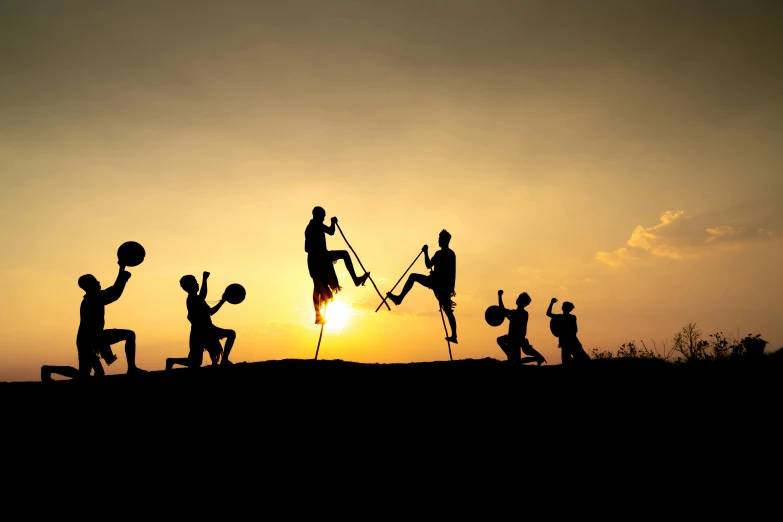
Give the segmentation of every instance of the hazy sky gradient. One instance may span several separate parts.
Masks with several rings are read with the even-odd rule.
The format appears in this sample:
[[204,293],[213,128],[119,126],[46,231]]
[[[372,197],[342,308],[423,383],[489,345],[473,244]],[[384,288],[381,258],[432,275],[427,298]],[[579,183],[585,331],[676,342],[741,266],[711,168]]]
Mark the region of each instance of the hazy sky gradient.
[[[210,298],[216,300],[229,282],[246,286],[248,299],[238,306],[227,305],[212,319],[239,334],[232,358],[239,361],[313,357],[316,341],[303,232],[315,204],[335,216],[382,291],[389,290],[426,242],[435,251],[439,230],[448,228],[457,257],[457,316],[460,344],[453,346],[455,358],[504,357],[494,340],[508,329],[488,327],[482,315],[502,288],[509,307],[522,290],[531,294],[529,339],[554,364],[561,360],[544,314],[550,297],[573,301],[585,350],[611,349],[631,339],[665,340],[691,320],[709,332],[761,333],[773,349],[783,345],[781,306],[783,121],[782,4],[772,1],[365,1],[203,2],[192,1],[25,1],[0,3],[0,238],[0,281],[7,294],[0,307],[0,380],[38,379],[41,364],[76,364],[75,337],[82,294],[75,280],[91,272],[107,287],[116,275],[116,249],[124,240],[140,241],[148,251],[119,302],[107,307],[106,326],[136,330],[140,367],[162,370],[165,358],[187,355],[186,295],[177,284],[181,275],[212,271]],[[354,289],[340,264],[337,271],[345,288],[336,301],[354,306],[355,314],[342,332],[326,330],[320,357],[371,362],[405,362],[448,358],[433,294],[417,286],[399,309],[372,313],[379,301],[370,285]],[[347,249],[339,234],[326,240],[330,249]],[[123,358],[108,373],[125,371]],[[422,260],[412,271],[426,272]]]

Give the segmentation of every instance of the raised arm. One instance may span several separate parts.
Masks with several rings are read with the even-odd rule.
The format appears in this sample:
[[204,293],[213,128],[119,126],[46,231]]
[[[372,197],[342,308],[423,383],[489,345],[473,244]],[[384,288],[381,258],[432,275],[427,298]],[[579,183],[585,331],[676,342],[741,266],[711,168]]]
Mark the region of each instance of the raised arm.
[[126,271],[124,266],[120,265],[118,274],[114,284],[108,288],[105,289],[100,292],[102,304],[109,304],[119,299],[123,292],[127,282],[131,275],[130,273]]
[[553,317],[552,310],[553,305],[557,302],[557,299],[556,298],[552,298],[548,307],[546,314],[549,318]]
[[332,217],[331,220],[331,225],[329,226],[323,225],[323,230],[326,234],[330,235],[334,235],[336,228],[336,224],[338,221],[336,217]]
[[433,260],[429,257],[428,252],[428,245],[425,244],[422,248],[422,252],[424,253],[424,257],[425,265],[428,269],[432,268],[433,264]]
[[199,292],[199,296],[203,298],[206,298],[208,290],[207,280],[210,274],[209,272],[205,271],[203,273],[201,287]]
[[506,308],[505,307],[502,300],[503,290],[498,290],[498,304],[499,306],[502,310],[505,318],[512,320],[512,317],[513,311]]

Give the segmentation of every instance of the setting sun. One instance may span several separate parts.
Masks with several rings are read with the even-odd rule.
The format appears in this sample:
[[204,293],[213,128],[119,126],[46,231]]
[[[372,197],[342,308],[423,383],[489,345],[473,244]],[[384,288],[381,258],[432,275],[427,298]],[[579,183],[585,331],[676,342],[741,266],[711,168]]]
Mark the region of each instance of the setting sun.
[[334,302],[329,304],[326,310],[325,317],[327,321],[325,328],[334,331],[341,331],[348,323],[353,311],[351,305],[337,302]]

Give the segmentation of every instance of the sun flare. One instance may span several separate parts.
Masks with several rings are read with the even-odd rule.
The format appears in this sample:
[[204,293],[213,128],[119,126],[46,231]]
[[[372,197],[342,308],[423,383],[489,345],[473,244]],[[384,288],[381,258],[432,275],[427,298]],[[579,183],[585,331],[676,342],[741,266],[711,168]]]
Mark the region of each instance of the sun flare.
[[328,306],[325,313],[325,317],[327,321],[326,328],[335,331],[341,331],[348,323],[350,317],[353,313],[352,305],[341,303],[336,303],[332,302]]

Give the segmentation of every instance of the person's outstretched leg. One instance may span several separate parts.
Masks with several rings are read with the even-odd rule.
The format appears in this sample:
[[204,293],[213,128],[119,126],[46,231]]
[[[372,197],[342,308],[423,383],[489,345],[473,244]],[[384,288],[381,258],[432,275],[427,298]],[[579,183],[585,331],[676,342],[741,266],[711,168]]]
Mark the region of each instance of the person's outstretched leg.
[[348,271],[356,287],[364,285],[370,273],[368,272],[361,276],[357,276],[349,254],[346,250],[330,251],[332,261],[333,260],[343,260]]
[[172,370],[174,365],[178,365],[186,367],[189,367],[191,360],[188,358],[167,358],[166,361],[165,370]]
[[417,282],[429,288],[428,281],[430,276],[422,274],[414,273],[409,276],[400,294],[399,295],[395,295],[390,292],[387,293],[387,297],[396,305],[400,305],[407,294],[412,288],[416,282]]
[[41,378],[43,382],[53,382],[52,375],[55,374],[74,379],[80,379],[88,377],[93,370],[96,376],[103,376],[104,372],[103,368],[97,356],[88,349],[84,349],[78,354],[79,364],[78,369],[70,366],[53,366],[45,365],[41,367]]
[[44,382],[48,382],[53,381],[52,376],[54,374],[59,375],[73,379],[79,378],[81,376],[79,370],[76,368],[68,366],[55,366],[45,365],[41,367],[41,380]]
[[529,357],[522,358],[521,361],[523,364],[529,362],[536,362],[538,366],[546,362],[546,359],[529,344],[527,341],[522,347],[522,351]]

